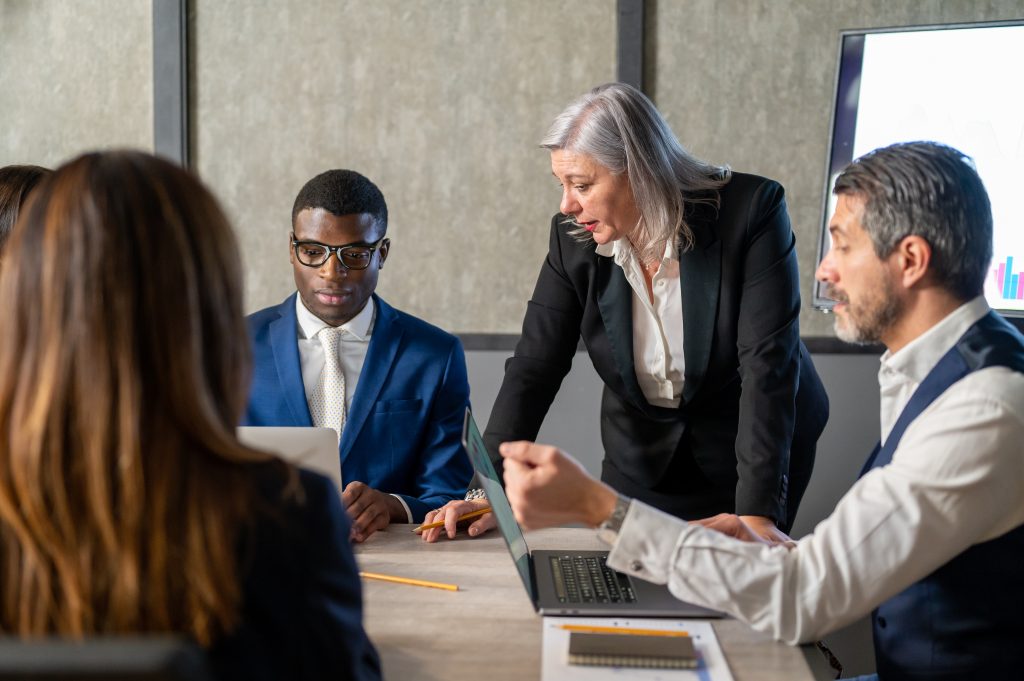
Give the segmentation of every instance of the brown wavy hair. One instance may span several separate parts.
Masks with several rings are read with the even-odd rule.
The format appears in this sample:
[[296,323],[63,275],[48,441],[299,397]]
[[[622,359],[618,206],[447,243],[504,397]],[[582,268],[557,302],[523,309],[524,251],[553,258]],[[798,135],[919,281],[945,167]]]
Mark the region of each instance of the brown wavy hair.
[[32,189],[51,171],[43,167],[31,165],[11,165],[0,168],[0,254],[20,211]]
[[10,243],[0,281],[0,554],[0,629],[19,636],[180,632],[207,646],[239,623],[241,600],[239,549],[257,496],[250,463],[268,458],[237,443],[234,431],[246,401],[250,358],[243,316],[239,251],[228,222],[212,195],[190,173],[155,157],[134,151],[85,154],[60,168],[32,193]]

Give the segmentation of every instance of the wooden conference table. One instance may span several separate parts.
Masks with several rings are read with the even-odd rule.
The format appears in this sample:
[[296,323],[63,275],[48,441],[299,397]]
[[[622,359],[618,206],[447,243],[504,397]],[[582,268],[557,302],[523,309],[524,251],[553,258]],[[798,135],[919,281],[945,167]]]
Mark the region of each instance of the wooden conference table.
[[[444,540],[428,545],[410,531],[415,525],[392,525],[355,549],[360,570],[459,585],[459,592],[364,580],[365,626],[381,655],[385,679],[437,681],[472,679],[491,681],[528,681],[540,678],[542,618],[534,611],[500,535],[496,531],[474,540],[461,534],[453,541]],[[791,647],[774,641],[735,620],[723,619],[713,625],[736,681],[801,681],[822,678],[816,661],[817,651]],[[526,540],[531,549],[606,549],[590,529],[556,528],[526,533]],[[809,661],[819,675],[812,674]]]

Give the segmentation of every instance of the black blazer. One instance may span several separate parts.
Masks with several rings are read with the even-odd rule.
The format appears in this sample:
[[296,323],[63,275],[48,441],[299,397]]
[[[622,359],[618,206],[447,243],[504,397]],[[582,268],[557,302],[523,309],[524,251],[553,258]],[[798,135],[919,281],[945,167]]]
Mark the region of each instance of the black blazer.
[[311,680],[379,681],[381,673],[378,655],[363,630],[361,584],[349,539],[350,525],[335,486],[325,477],[300,469],[301,496],[284,501],[286,480],[279,462],[253,465],[260,485],[262,507],[256,510],[251,534],[241,544],[243,579],[243,598],[240,627],[213,646],[207,655],[216,677],[222,680]]
[[503,440],[534,439],[574,356],[580,337],[605,385],[601,410],[601,433],[605,451],[603,478],[621,491],[684,518],[724,511],[772,517],[782,527],[789,528],[811,472],[816,442],[828,417],[827,397],[799,335],[800,298],[795,243],[786,208],[783,188],[773,180],[736,172],[719,193],[720,206],[690,201],[686,219],[695,236],[694,248],[680,252],[680,275],[684,328],[685,385],[678,410],[650,406],[640,390],[633,367],[632,288],[612,258],[596,255],[594,243],[582,244],[569,235],[564,215],[556,215],[551,222],[550,248],[524,319],[522,334],[506,372],[484,436],[492,455]]

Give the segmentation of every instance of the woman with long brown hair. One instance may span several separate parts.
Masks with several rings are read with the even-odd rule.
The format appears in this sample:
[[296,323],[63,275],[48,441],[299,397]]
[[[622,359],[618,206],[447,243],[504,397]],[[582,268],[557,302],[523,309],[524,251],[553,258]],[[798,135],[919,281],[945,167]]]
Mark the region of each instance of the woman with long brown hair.
[[26,201],[31,190],[46,176],[51,172],[49,169],[33,165],[8,165],[0,168],[0,256],[20,210]]
[[39,186],[24,209],[9,244],[0,281],[0,591],[0,630],[16,636],[181,633],[208,649],[212,666],[221,678],[380,678],[377,657],[362,628],[360,589],[345,516],[332,484],[239,444],[233,431],[245,405],[250,358],[243,316],[239,248],[215,199],[188,173],[153,156],[132,152],[87,154],[63,166]]

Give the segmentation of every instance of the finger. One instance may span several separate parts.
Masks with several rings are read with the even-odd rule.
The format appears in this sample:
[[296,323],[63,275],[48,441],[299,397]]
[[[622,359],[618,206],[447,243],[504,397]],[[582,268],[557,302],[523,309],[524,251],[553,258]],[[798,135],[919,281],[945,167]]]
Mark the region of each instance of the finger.
[[742,522],[727,515],[723,515],[692,522],[713,531],[732,537],[740,538],[740,534],[746,529]]
[[526,441],[503,442],[499,447],[499,453],[507,460],[511,460],[523,462],[527,462],[531,461],[535,446],[532,442]]
[[454,539],[457,531],[457,525],[459,517],[472,510],[472,504],[462,501],[457,502],[452,502],[444,509],[446,513],[444,520],[445,523],[444,528],[449,539]]
[[342,493],[342,500],[346,507],[346,508],[363,494],[367,488],[365,484],[361,482],[355,481],[347,484]]
[[492,529],[496,526],[496,520],[493,513],[486,513],[478,519],[471,523],[468,529],[469,536],[474,537],[478,536]]
[[386,508],[383,504],[373,503],[368,498],[361,506],[361,510],[357,513],[353,513],[353,526],[359,531],[364,533],[369,526],[373,518],[382,512],[386,512]]
[[[424,519],[424,525],[445,520],[444,519],[445,510],[443,506],[442,508],[433,510],[427,513]],[[434,543],[439,537],[444,527],[438,527],[422,531],[421,538],[428,543]]]
[[504,464],[503,477],[507,493],[510,486],[514,488],[518,486],[530,473],[532,469],[529,465],[522,463],[516,459],[506,458]]
[[385,510],[372,518],[369,522],[364,532],[364,540],[370,536],[375,532],[385,530],[390,523],[390,517],[385,508]]
[[725,521],[732,518],[731,514],[721,513],[714,516],[697,520],[689,521],[690,522],[701,525],[705,527],[711,527],[720,526]]
[[346,510],[353,522],[372,505],[372,497],[368,495],[361,495],[349,502],[346,506]]
[[372,513],[374,509],[370,509],[360,517],[365,520],[361,527],[353,539],[356,543],[366,542],[376,531],[387,528],[390,520],[386,509],[380,513],[372,516],[367,520],[367,513]]
[[371,533],[375,518],[381,514],[381,509],[374,505],[369,505],[353,522],[353,527],[358,541],[363,541]]
[[426,530],[421,533],[421,536],[424,541],[428,543],[432,543],[436,542],[442,532],[442,528],[431,528],[433,529]]

